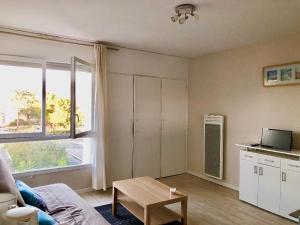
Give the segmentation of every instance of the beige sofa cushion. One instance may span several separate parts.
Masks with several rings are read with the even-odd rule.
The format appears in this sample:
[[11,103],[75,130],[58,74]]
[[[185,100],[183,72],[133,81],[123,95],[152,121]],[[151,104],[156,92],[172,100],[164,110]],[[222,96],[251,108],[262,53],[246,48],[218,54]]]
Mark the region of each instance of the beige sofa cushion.
[[4,161],[0,157],[0,192],[6,192],[11,193],[16,195],[18,200],[18,204],[21,206],[25,206],[25,203],[19,191],[16,186],[15,181],[8,167]]

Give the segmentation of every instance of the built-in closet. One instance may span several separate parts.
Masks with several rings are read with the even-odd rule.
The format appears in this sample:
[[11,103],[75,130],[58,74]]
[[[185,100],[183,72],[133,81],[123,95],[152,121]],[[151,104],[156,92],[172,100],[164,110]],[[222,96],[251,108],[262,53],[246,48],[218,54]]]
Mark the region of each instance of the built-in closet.
[[179,174],[185,172],[186,157],[187,106],[186,89],[186,81],[145,76],[119,74],[109,73],[108,78],[109,134],[110,139],[109,143],[108,160],[108,175],[109,185],[112,181],[142,176],[150,176],[156,178]]

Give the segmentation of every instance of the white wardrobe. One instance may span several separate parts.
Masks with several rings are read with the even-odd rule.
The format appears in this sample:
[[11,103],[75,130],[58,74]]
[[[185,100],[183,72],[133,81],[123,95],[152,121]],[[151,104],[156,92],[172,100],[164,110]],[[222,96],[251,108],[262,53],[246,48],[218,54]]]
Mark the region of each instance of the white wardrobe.
[[150,176],[154,178],[169,176],[184,173],[186,162],[186,142],[187,120],[187,111],[186,82],[182,80],[164,79],[159,78],[134,75],[136,76],[110,73],[108,77],[109,130],[110,135],[108,162],[108,179],[110,184],[113,181],[135,177],[144,176]]

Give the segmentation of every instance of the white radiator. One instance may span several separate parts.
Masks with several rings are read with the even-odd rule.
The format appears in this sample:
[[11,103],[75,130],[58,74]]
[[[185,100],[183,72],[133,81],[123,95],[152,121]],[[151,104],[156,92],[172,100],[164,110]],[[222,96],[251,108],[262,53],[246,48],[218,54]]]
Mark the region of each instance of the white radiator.
[[204,118],[204,174],[211,177],[219,179],[223,179],[223,139],[224,117],[219,115],[205,115]]

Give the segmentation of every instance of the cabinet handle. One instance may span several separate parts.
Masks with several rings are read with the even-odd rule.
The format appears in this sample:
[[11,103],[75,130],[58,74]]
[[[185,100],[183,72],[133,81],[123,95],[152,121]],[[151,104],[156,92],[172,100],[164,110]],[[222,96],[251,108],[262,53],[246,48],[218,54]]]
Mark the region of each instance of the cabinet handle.
[[254,167],[254,174],[257,174],[258,172],[258,166],[256,164]]
[[263,174],[263,168],[261,167],[259,167],[259,175],[262,176]]
[[286,182],[286,173],[284,172],[282,172],[282,181],[285,182]]
[[253,158],[253,156],[247,155],[244,156],[247,158]]

